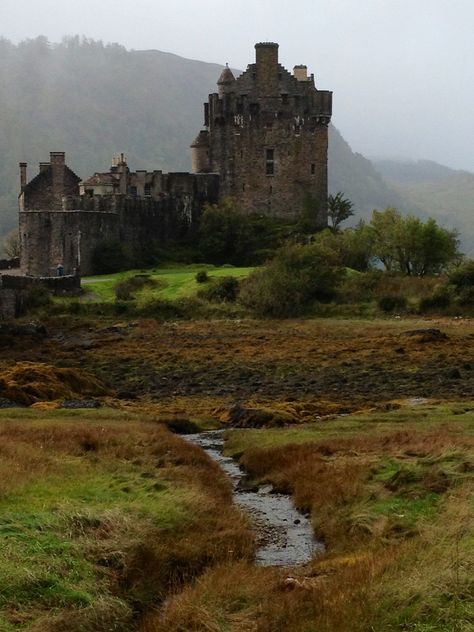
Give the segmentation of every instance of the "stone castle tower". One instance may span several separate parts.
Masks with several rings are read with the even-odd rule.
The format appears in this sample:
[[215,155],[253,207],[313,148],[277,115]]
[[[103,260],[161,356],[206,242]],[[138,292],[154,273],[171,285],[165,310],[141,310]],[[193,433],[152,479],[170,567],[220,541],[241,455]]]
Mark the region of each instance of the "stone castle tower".
[[227,66],[218,80],[218,92],[210,95],[208,102],[204,104],[204,119],[205,129],[201,131],[191,146],[192,154],[192,168],[195,173],[215,172],[220,174],[220,197],[232,197],[241,209],[245,212],[292,218],[300,214],[307,203],[311,204],[317,225],[323,228],[327,223],[327,163],[328,129],[332,111],[332,92],[316,89],[313,75],[308,76],[306,66],[295,66],[293,76],[278,61],[278,43],[256,43],[256,62],[249,65],[246,71],[237,78]]

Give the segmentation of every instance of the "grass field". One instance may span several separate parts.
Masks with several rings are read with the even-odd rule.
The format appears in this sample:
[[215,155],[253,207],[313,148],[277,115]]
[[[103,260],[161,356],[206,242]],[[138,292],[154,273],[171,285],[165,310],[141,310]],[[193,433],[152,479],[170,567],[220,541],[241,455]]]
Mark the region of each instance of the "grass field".
[[138,302],[145,302],[153,298],[159,298],[171,300],[178,298],[195,295],[197,291],[206,285],[196,283],[196,273],[200,271],[206,271],[210,279],[231,276],[243,278],[249,275],[254,269],[250,267],[236,268],[231,266],[217,267],[209,265],[192,265],[184,267],[156,268],[145,270],[132,270],[109,275],[86,277],[82,280],[83,289],[89,294],[89,299],[95,299],[102,302],[111,302],[115,300],[115,287],[119,282],[139,274],[149,275],[150,279],[157,282],[156,287],[146,287],[137,293]]
[[[46,321],[43,334],[0,335],[0,397],[37,407],[0,410],[0,631],[49,632],[192,632],[471,632],[473,619],[473,536],[474,408],[473,331],[470,319],[354,319],[157,321],[150,317],[124,321],[55,316]],[[316,534],[327,546],[326,553],[295,569],[258,568],[251,562],[254,543],[247,521],[232,507],[230,488],[217,467],[197,448],[186,444],[166,428],[191,426],[191,421],[209,427],[227,423],[226,448],[245,467],[250,485],[263,483],[289,494],[310,516]],[[236,403],[249,409],[273,411],[292,423],[286,427],[232,428],[230,410]],[[100,399],[101,409],[68,411],[57,407],[68,399]]]
[[0,412],[0,630],[4,632],[25,629],[38,631],[63,630],[90,631],[135,629],[140,613],[152,604],[158,604],[170,590],[211,564],[232,558],[250,556],[253,549],[252,539],[242,519],[231,506],[229,485],[217,468],[202,452],[178,439],[161,425],[118,411],[52,411],[17,410]]

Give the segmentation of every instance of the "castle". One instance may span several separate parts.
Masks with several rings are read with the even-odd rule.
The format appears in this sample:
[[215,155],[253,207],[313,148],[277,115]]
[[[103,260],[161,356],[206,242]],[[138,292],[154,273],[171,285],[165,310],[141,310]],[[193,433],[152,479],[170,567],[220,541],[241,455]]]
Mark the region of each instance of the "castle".
[[104,241],[119,241],[132,248],[142,248],[145,244],[183,237],[195,230],[203,205],[231,197],[242,212],[292,219],[297,217],[308,203],[313,212],[315,225],[322,229],[327,223],[327,160],[328,126],[332,110],[332,93],[316,89],[313,75],[308,76],[306,66],[296,66],[292,75],[278,61],[278,43],[257,43],[256,60],[237,79],[227,66],[218,79],[218,92],[210,95],[204,106],[204,126],[191,146],[192,173],[164,173],[160,171],[130,171],[123,154],[115,157],[109,172],[95,174],[83,181],[66,165],[64,152],[51,152],[49,162],[40,163],[38,174],[28,183],[26,163],[20,163],[19,223],[22,273],[29,276],[55,276],[58,270],[67,275],[76,273],[87,274],[93,271],[93,252]]

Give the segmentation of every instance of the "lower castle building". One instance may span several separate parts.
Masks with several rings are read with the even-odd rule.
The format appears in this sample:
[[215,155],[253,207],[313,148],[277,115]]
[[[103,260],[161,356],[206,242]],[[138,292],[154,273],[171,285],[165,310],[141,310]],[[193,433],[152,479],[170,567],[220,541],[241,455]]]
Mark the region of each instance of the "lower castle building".
[[232,198],[241,212],[295,219],[305,208],[313,211],[315,227],[324,228],[327,224],[327,159],[328,129],[332,108],[332,93],[316,89],[313,75],[308,76],[306,66],[296,66],[292,75],[278,61],[278,43],[258,43],[256,47],[256,60],[237,79],[227,66],[218,80],[218,92],[210,95],[204,106],[204,126],[191,146],[192,173],[164,173],[160,171],[130,171],[123,154],[114,159],[109,172],[95,174],[83,181],[66,165],[64,152],[51,152],[49,162],[40,163],[38,175],[27,182],[27,163],[20,163],[21,192],[19,198],[21,265],[24,274],[32,276],[55,276],[59,269],[66,274],[91,274],[93,253],[102,241],[120,241],[132,248],[140,248],[151,242],[181,238],[196,229],[203,206],[207,203],[213,204],[224,198]]

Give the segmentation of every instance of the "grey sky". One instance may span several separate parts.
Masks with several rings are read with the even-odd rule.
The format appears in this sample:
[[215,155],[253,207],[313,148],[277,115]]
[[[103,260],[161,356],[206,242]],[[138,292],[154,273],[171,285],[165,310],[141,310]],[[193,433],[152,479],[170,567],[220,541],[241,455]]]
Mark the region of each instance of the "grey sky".
[[298,0],[243,0],[232,2],[221,0],[27,0],[0,0],[0,35],[16,42],[42,34],[55,43],[65,35],[78,34],[139,49],[157,49],[200,60],[221,63],[244,69],[254,58],[253,44],[258,41],[279,41],[281,62],[289,69],[304,62],[315,75],[318,87],[334,91],[334,122],[355,151],[368,155],[427,158],[455,167],[474,171],[473,127],[474,85],[474,6],[473,0]]

